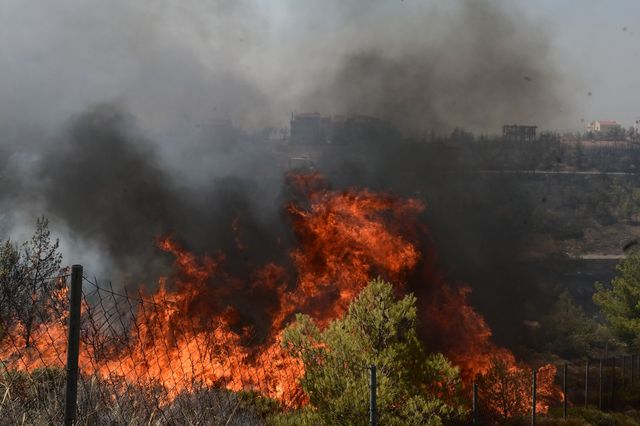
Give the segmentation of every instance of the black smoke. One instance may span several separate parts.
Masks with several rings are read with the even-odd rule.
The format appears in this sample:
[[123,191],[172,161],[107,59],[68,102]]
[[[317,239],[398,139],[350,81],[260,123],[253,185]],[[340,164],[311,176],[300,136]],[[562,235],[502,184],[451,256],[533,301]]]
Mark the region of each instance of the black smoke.
[[[26,66],[7,68],[0,94],[20,101],[2,108],[7,117],[20,118],[19,130],[10,122],[0,127],[0,206],[27,218],[45,214],[73,239],[97,248],[103,276],[130,285],[155,282],[158,275],[166,273],[172,259],[158,251],[156,239],[167,234],[197,254],[226,253],[228,274],[241,277],[270,260],[284,265],[293,239],[284,210],[287,148],[259,136],[259,127],[285,123],[291,111],[320,110],[328,114],[369,114],[391,122],[414,144],[401,137],[342,149],[326,149],[317,166],[334,187],[364,186],[422,199],[427,205],[425,217],[444,267],[451,279],[465,281],[474,288],[474,300],[497,330],[523,316],[521,308],[535,292],[521,263],[531,237],[531,203],[524,185],[508,177],[480,176],[466,172],[484,168],[484,162],[462,163],[461,150],[423,145],[423,136],[432,131],[447,132],[458,126],[489,133],[510,122],[553,125],[566,109],[565,80],[551,59],[551,40],[540,23],[531,21],[509,2],[460,0],[445,5],[386,1],[287,3],[284,24],[257,2],[188,2],[179,11],[166,2],[153,8],[119,0],[96,10],[67,1],[74,14],[58,10],[45,15],[48,24],[38,38],[47,48],[29,42],[34,35],[17,31],[16,45],[24,45],[30,55],[16,55],[14,61]],[[228,120],[244,130],[222,135],[216,123]],[[75,252],[71,263],[84,263],[81,253]],[[13,68],[32,69],[32,73],[17,72]],[[112,31],[116,21],[123,31]]]
[[332,78],[312,91],[317,103],[339,113],[361,113],[389,119],[410,135],[425,134],[432,130],[449,132],[455,127],[464,127],[475,131],[494,132],[506,123],[557,124],[558,113],[567,107],[568,82],[552,61],[551,39],[542,34],[536,23],[527,20],[519,9],[505,2],[464,0],[448,4],[453,10],[433,7],[417,17],[409,18],[395,24],[381,17],[379,30],[345,42],[347,47],[336,64]]
[[224,253],[228,256],[227,266],[234,272],[250,269],[248,264],[261,264],[274,254],[273,245],[285,236],[279,223],[275,195],[275,175],[252,168],[262,179],[248,178],[249,172],[239,170],[236,176],[212,177],[199,183],[188,182],[169,172],[162,163],[156,148],[136,127],[135,120],[116,105],[102,104],[93,107],[74,118],[53,147],[44,152],[39,164],[40,188],[45,204],[44,210],[55,220],[66,224],[76,236],[97,244],[104,250],[105,261],[110,264],[112,278],[125,279],[134,284],[155,282],[159,274],[166,272],[169,258],[161,255],[157,246],[160,238],[169,236],[198,255]]

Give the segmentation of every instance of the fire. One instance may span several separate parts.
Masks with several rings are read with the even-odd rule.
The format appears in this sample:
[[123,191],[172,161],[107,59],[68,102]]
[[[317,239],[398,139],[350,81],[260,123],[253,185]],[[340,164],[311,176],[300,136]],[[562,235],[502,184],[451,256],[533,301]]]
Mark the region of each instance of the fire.
[[[483,390],[478,394],[482,405],[490,410],[484,415],[497,422],[501,419],[517,416],[524,416],[531,412],[531,390],[533,382],[532,370],[523,366],[518,366],[513,355],[503,350],[492,357],[489,370],[478,379]],[[559,388],[553,384],[556,372],[556,367],[552,365],[544,365],[536,370],[536,382],[537,386],[536,401],[536,413],[547,413],[550,403],[561,400],[563,396]]]
[[294,177],[303,190],[304,203],[292,203],[288,209],[293,217],[294,228],[300,239],[300,246],[291,253],[299,275],[298,284],[295,291],[286,297],[286,304],[289,309],[302,307],[304,311],[312,314],[318,320],[327,322],[344,312],[351,301],[374,276],[381,275],[394,283],[404,283],[406,274],[416,266],[420,259],[420,252],[410,239],[417,231],[417,216],[425,207],[416,200],[401,200],[388,195],[375,194],[368,191],[330,191],[322,187],[322,183],[316,175],[309,177],[311,183],[301,184],[299,175]]
[[[281,349],[281,333],[296,312],[305,312],[324,325],[345,312],[348,305],[372,278],[380,276],[396,284],[399,294],[408,291],[409,278],[429,287],[427,299],[421,301],[429,349],[441,351],[460,367],[465,386],[482,376],[488,384],[498,370],[520,377],[522,371],[509,351],[491,344],[491,332],[485,321],[467,302],[468,288],[449,286],[438,272],[431,248],[423,248],[424,230],[419,218],[425,207],[420,201],[355,189],[332,191],[319,175],[292,175],[287,178],[297,196],[287,207],[298,243],[289,253],[294,272],[274,263],[265,263],[243,280],[225,273],[226,254],[195,256],[170,237],[159,238],[158,247],[174,257],[174,275],[162,278],[154,291],[141,291],[131,297],[142,301],[131,308],[133,319],[118,330],[83,332],[80,366],[83,374],[120,379],[124,384],[160,385],[167,390],[167,400],[201,386],[223,387],[233,391],[252,390],[279,401],[285,406],[298,407],[307,401],[298,383],[304,372],[303,364]],[[47,365],[63,366],[66,336],[66,318],[63,314],[51,323],[42,325],[34,332],[33,347],[25,348],[20,338],[21,324],[14,325],[0,345],[0,358],[11,366],[28,370]],[[246,299],[256,295],[269,300],[262,314],[270,320],[266,332],[260,333],[234,301]],[[540,388],[553,393],[553,367],[547,365],[539,377]],[[234,220],[232,224],[238,250],[246,248],[240,237],[241,222]],[[109,318],[92,317],[92,305],[86,301],[83,310],[90,324]],[[490,383],[493,393],[510,395],[497,379]],[[529,392],[524,383],[516,382],[516,392]],[[544,397],[537,408],[543,413],[548,407]],[[494,400],[492,410],[502,410]]]

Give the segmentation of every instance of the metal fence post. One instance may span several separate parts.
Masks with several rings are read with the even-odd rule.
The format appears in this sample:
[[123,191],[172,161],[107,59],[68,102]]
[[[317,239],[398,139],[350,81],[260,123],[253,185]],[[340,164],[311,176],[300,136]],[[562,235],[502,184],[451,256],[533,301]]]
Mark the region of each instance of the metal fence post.
[[472,425],[474,426],[478,426],[478,387],[477,383],[474,383],[473,386],[472,412]]
[[585,404],[585,408],[588,408],[589,380],[589,360],[587,357],[585,365],[585,390],[584,395],[585,393],[585,398],[584,402]]
[[68,340],[67,351],[67,363],[66,368],[67,372],[65,396],[64,426],[72,426],[76,417],[78,367],[81,306],[83,267],[80,265],[72,265],[70,300],[69,313]]
[[537,387],[536,380],[537,372],[535,368],[533,368],[532,371],[532,404],[531,421],[531,425],[534,426],[536,425],[536,397]]
[[370,369],[370,412],[369,410],[370,418],[370,426],[377,426],[377,387],[376,366],[371,364]]
[[602,382],[603,378],[602,373],[602,358],[600,358],[599,361],[599,385],[598,396],[599,408],[601,411],[603,407],[602,402]]
[[563,369],[563,418],[566,419],[567,417],[567,368],[567,364],[565,361]]

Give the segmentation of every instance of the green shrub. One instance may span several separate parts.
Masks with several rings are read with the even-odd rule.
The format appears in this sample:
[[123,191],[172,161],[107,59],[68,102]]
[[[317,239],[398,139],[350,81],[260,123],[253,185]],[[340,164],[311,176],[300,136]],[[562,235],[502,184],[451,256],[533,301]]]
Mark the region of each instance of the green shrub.
[[323,425],[368,425],[369,365],[376,364],[378,373],[378,408],[381,425],[414,425],[437,424],[459,418],[464,412],[457,399],[460,386],[459,372],[442,354],[428,355],[417,335],[417,314],[415,299],[411,294],[396,301],[392,285],[380,280],[373,280],[351,304],[344,318],[332,322],[322,331],[308,315],[298,315],[295,322],[285,330],[283,344],[293,355],[304,362],[305,372],[301,385],[318,417]]

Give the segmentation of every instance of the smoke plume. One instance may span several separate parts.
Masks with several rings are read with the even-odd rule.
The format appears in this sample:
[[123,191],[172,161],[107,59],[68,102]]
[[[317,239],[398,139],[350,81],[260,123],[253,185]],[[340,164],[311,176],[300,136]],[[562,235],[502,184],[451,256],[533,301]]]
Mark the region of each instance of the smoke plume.
[[[13,213],[0,217],[4,238],[39,214],[50,216],[52,226],[78,244],[96,248],[102,275],[135,285],[167,272],[167,260],[155,246],[157,237],[170,235],[198,254],[226,253],[230,273],[245,274],[249,265],[274,260],[283,263],[293,238],[283,209],[286,199],[282,154],[259,133],[264,126],[283,126],[292,111],[321,111],[327,114],[369,114],[392,122],[404,136],[419,137],[431,131],[448,131],[458,126],[489,133],[506,123],[517,122],[553,126],[565,106],[564,79],[550,59],[550,41],[545,31],[509,2],[460,0],[455,2],[327,1],[310,4],[291,0],[274,4],[256,0],[203,2],[199,0],[147,2],[116,1],[92,6],[76,0],[55,3],[10,1],[0,18],[5,37],[0,37],[0,98],[6,101],[0,107],[0,206]],[[452,275],[475,286],[479,301],[493,293],[524,298],[521,287],[512,287],[517,259],[527,241],[528,200],[517,182],[454,177],[461,170],[456,152],[413,149],[393,139],[372,147],[354,147],[352,151],[328,152],[318,166],[334,186],[367,186],[424,199],[427,205],[426,221]],[[82,250],[76,250],[70,262],[83,264]],[[469,271],[488,273],[483,277],[469,275]]]

